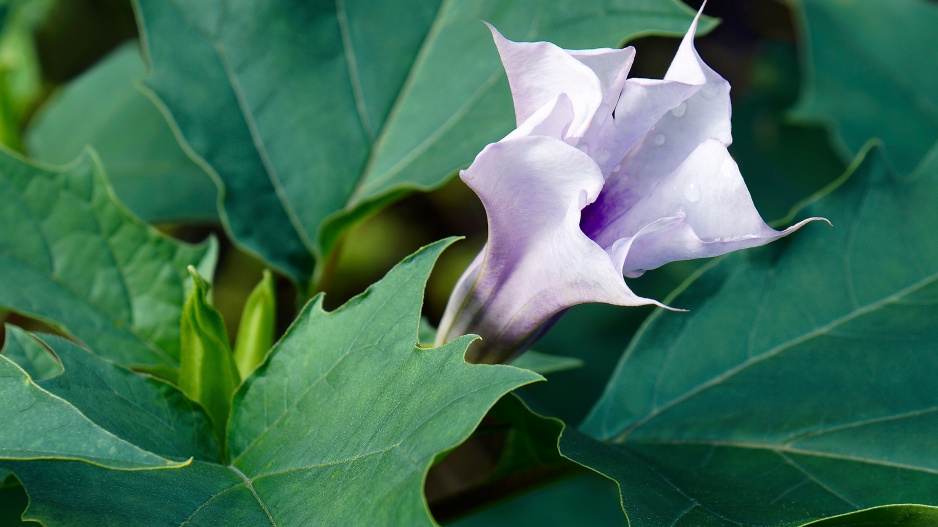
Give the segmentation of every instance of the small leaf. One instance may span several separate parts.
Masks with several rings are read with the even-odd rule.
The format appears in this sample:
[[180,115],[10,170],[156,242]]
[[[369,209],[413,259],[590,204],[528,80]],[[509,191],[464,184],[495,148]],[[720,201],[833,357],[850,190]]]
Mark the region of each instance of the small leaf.
[[64,164],[79,156],[89,144],[95,149],[108,172],[110,182],[120,201],[137,216],[149,223],[188,221],[217,222],[217,188],[206,171],[190,159],[179,144],[166,118],[153,101],[140,91],[136,84],[147,71],[137,43],[130,42],[117,49],[81,76],[56,93],[38,112],[26,133],[26,142],[29,153],[36,159],[49,164]]
[[423,497],[423,480],[436,454],[452,448],[468,437],[490,407],[506,392],[541,377],[511,366],[469,365],[462,359],[471,338],[463,338],[439,348],[427,349],[416,346],[423,288],[435,261],[447,241],[426,247],[402,262],[367,291],[330,314],[321,310],[321,296],[310,303],[260,368],[237,390],[227,436],[230,465],[196,461],[180,470],[131,474],[72,463],[3,463],[21,479],[32,500],[25,517],[58,526],[126,524],[127,518],[145,525],[433,525]]
[[573,357],[565,357],[529,350],[510,363],[514,366],[533,371],[542,375],[578,368],[582,366],[583,362],[581,359]]
[[849,161],[870,138],[881,138],[897,170],[903,174],[911,173],[926,154],[938,144],[938,54],[930,52],[935,46],[935,33],[938,26],[938,4],[924,0],[891,0],[887,2],[824,0],[794,0],[794,4],[801,27],[802,46],[805,51],[804,68],[808,73],[796,114],[808,119],[829,123],[837,145]]
[[164,0],[137,0],[141,34],[153,70],[146,83],[167,107],[190,148],[212,168],[224,186],[222,211],[230,237],[305,288],[311,276],[314,258],[328,256],[342,234],[352,225],[409,192],[436,187],[469,162],[488,143],[509,132],[515,125],[508,88],[491,36],[480,20],[491,22],[511,38],[527,40],[548,39],[570,48],[616,45],[629,36],[651,33],[684,34],[694,12],[676,0],[605,0],[598,2],[540,2],[535,0],[459,1],[342,0],[332,3],[300,2],[168,2]]
[[41,335],[42,342],[55,352],[62,362],[64,374],[38,383],[51,393],[68,401],[99,426],[119,437],[130,440],[139,447],[162,456],[180,459],[193,458],[214,461],[220,459],[220,451],[212,436],[211,420],[202,409],[183,395],[176,387],[160,379],[137,373],[103,359],[67,340],[49,335]]
[[241,378],[246,378],[263,360],[273,343],[273,336],[276,317],[276,306],[275,289],[272,275],[269,270],[265,269],[261,280],[250,294],[243,309],[234,349],[234,358]]
[[44,345],[25,331],[15,326],[5,324],[6,340],[1,353],[7,358],[16,363],[34,380],[38,381],[56,376],[62,372],[62,366]]
[[179,374],[179,387],[188,397],[202,405],[211,417],[215,436],[224,453],[225,430],[231,407],[231,398],[241,379],[228,341],[227,332],[221,314],[207,302],[208,284],[191,265],[189,271],[193,281],[193,287],[184,304],[181,319],[181,360]]
[[179,320],[184,294],[186,264],[214,266],[215,244],[192,246],[167,239],[137,220],[116,203],[94,154],[86,153],[63,169],[44,169],[26,163],[0,151],[0,194],[4,201],[0,213],[0,305],[61,328],[103,356],[127,366],[148,368],[173,379],[179,363]]
[[0,421],[4,425],[0,432],[0,460],[78,460],[109,468],[130,470],[160,468],[176,468],[188,464],[174,462],[141,449],[113,435],[90,420],[72,405],[36,385],[22,369],[4,357],[0,355],[0,399],[3,403],[0,407]]
[[582,426],[583,434],[567,430],[560,441],[564,455],[618,481],[626,512],[633,527],[683,525],[796,525],[835,515],[892,503],[938,504],[938,453],[932,440],[938,433],[938,391],[932,389],[938,370],[938,331],[934,312],[938,299],[938,243],[933,232],[938,216],[938,153],[931,156],[912,177],[895,174],[880,147],[872,147],[852,165],[850,178],[801,213],[828,217],[836,227],[807,229],[781,243],[721,258],[670,302],[690,313],[655,312],[643,326],[623,356],[604,393]]

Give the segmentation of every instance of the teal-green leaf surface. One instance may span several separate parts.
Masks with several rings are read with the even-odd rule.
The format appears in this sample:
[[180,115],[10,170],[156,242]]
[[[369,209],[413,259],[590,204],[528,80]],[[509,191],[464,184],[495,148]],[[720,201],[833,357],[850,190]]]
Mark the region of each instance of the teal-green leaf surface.
[[0,352],[5,357],[18,365],[35,381],[40,381],[58,375],[63,370],[61,365],[45,346],[27,332],[15,326],[5,324],[6,339]]
[[525,1],[366,0],[259,2],[137,0],[141,32],[153,70],[146,82],[165,104],[192,150],[211,166],[224,186],[222,218],[234,239],[303,286],[311,277],[314,259],[328,254],[347,227],[407,192],[435,187],[470,161],[482,147],[513,129],[514,119],[509,92],[491,36],[480,20],[494,23],[506,36],[519,40],[547,39],[568,47],[613,46],[638,33],[684,34],[694,13],[676,0],[593,0],[589,2]]
[[850,160],[870,138],[879,137],[884,143],[891,159],[900,173],[911,173],[928,151],[938,143],[938,53],[934,53],[938,28],[938,4],[924,0],[894,0],[886,2],[871,2],[860,0],[792,0],[800,23],[806,75],[803,93],[795,114],[829,123],[836,138],[835,142]]
[[563,454],[619,481],[626,512],[633,526],[686,525],[796,525],[833,515],[891,503],[938,504],[938,454],[933,439],[938,432],[938,372],[936,308],[938,304],[938,240],[933,232],[938,220],[938,155],[933,155],[911,176],[900,176],[887,166],[882,148],[874,147],[855,163],[850,178],[801,213],[829,218],[835,227],[814,224],[779,242],[718,260],[669,303],[690,313],[655,312],[628,347],[605,391],[582,426],[583,434],[567,430],[560,441]]
[[86,73],[66,86],[42,107],[31,123],[25,138],[27,150],[36,160],[52,164],[65,164],[78,157],[86,146],[92,146],[101,158],[118,198],[137,216],[150,223],[188,221],[217,222],[217,189],[207,172],[190,159],[180,145],[167,119],[152,100],[142,93],[136,84],[146,74],[146,67],[136,43],[127,43],[110,54]]
[[179,362],[179,319],[184,296],[187,265],[214,267],[214,252],[211,245],[193,246],[172,241],[140,222],[115,201],[96,157],[88,152],[63,169],[41,169],[0,151],[0,194],[4,200],[0,215],[0,305],[65,330],[99,354],[127,366],[141,366],[160,370],[163,375],[172,377]]
[[447,242],[430,245],[403,261],[382,280],[332,313],[321,310],[321,295],[310,303],[267,359],[237,390],[227,434],[230,465],[197,461],[176,471],[152,471],[148,474],[113,471],[74,463],[8,463],[3,466],[13,470],[30,494],[31,503],[25,517],[53,525],[121,525],[131,518],[138,524],[245,525],[432,525],[422,491],[423,480],[435,456],[465,440],[487,411],[505,392],[541,378],[532,372],[508,366],[469,365],[462,359],[471,336],[432,350],[416,345],[424,284],[437,257]]
[[938,524],[938,507],[915,505],[890,505],[865,510],[829,518],[808,524],[804,527],[931,527]]
[[200,460],[217,461],[220,457],[219,447],[213,439],[209,417],[200,407],[184,396],[179,389],[160,379],[136,373],[99,357],[71,342],[51,335],[41,335],[40,339],[60,358],[65,371],[60,375],[38,383],[42,388],[68,401],[99,426],[116,436],[132,442],[137,446],[165,457],[183,460],[193,457]]
[[116,436],[97,425],[71,404],[36,385],[22,369],[4,357],[0,355],[0,399],[3,403],[0,407],[0,422],[4,423],[0,435],[0,460],[78,460],[97,465],[127,470],[176,467],[186,464],[174,462],[142,449]]

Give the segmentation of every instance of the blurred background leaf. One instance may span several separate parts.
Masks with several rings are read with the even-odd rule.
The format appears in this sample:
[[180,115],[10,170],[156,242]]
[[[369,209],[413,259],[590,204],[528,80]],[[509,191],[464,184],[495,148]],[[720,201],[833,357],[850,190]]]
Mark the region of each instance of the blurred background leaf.
[[828,124],[835,143],[847,160],[854,156],[868,139],[881,138],[897,170],[902,173],[911,173],[928,151],[934,149],[938,138],[938,55],[935,51],[938,22],[938,3],[926,0],[897,0],[878,2],[855,0],[791,0],[801,27],[801,48],[806,74],[802,97],[795,114],[803,118]]
[[217,190],[208,173],[187,156],[179,144],[166,118],[152,101],[137,88],[136,82],[144,76],[146,67],[136,43],[128,41],[55,94],[36,115],[26,133],[26,148],[34,159],[50,164],[65,164],[77,157],[86,146],[92,146],[99,155],[117,196],[134,214],[149,223],[188,222],[201,223],[217,221]]

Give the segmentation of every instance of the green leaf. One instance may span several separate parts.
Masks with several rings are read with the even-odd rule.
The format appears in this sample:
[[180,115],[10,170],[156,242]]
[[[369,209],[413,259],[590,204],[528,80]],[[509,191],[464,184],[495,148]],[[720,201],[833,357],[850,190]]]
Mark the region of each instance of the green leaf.
[[197,461],[170,474],[120,472],[66,463],[5,463],[21,480],[32,498],[26,516],[54,526],[117,525],[132,517],[137,524],[244,525],[432,525],[422,493],[423,480],[435,455],[464,441],[497,399],[517,386],[540,379],[536,374],[508,366],[469,365],[462,359],[471,338],[463,338],[439,348],[427,349],[416,345],[423,288],[435,260],[448,241],[424,248],[395,267],[384,279],[333,313],[321,310],[322,295],[310,303],[263,364],[237,391],[228,430],[229,466]]
[[188,269],[193,281],[193,287],[184,304],[181,319],[181,360],[178,386],[188,397],[202,405],[212,419],[215,436],[224,453],[226,427],[231,407],[232,395],[241,381],[228,340],[227,332],[221,314],[209,304],[207,297],[209,285],[191,265]]
[[162,380],[134,372],[99,357],[67,340],[44,334],[41,339],[60,359],[64,368],[63,374],[39,383],[42,388],[72,404],[99,426],[116,436],[132,442],[139,447],[162,456],[183,460],[190,458],[213,461],[220,459],[220,451],[211,434],[211,420],[200,407],[185,397],[179,389]]
[[718,260],[668,305],[689,309],[689,313],[656,312],[642,328],[625,353],[603,395],[581,427],[588,436],[567,430],[560,441],[563,454],[618,481],[626,511],[633,526],[684,525],[791,525],[889,503],[938,504],[938,454],[932,439],[938,432],[938,393],[931,388],[938,373],[938,356],[930,352],[938,343],[934,314],[938,298],[938,246],[934,234],[938,204],[938,154],[931,157],[913,177],[898,176],[887,166],[882,149],[873,147],[855,164],[848,180],[802,213],[830,218],[835,227],[809,226],[780,242]]
[[938,508],[918,505],[892,505],[879,507],[822,520],[808,524],[804,527],[853,527],[857,526],[870,527],[930,527],[938,524]]
[[137,44],[128,43],[113,52],[94,67],[61,90],[37,114],[26,134],[27,149],[35,159],[52,164],[64,164],[79,156],[86,146],[91,145],[101,157],[117,196],[131,211],[146,222],[200,221],[217,222],[217,189],[208,174],[183,152],[166,118],[152,101],[137,88],[136,82],[144,76],[146,69]]
[[530,370],[543,375],[578,368],[583,365],[583,361],[575,357],[565,357],[529,350],[510,363],[514,366]]
[[7,527],[16,527],[20,526],[33,527],[38,527],[39,524],[32,522],[26,522],[21,520],[21,515],[28,503],[28,497],[23,488],[15,478],[11,478],[9,482],[3,479],[4,471],[0,470],[0,525]]
[[242,312],[234,349],[234,358],[241,378],[245,378],[260,364],[273,344],[273,336],[276,319],[276,302],[274,281],[271,272],[265,269],[261,280],[247,298]]
[[510,426],[500,458],[494,474],[490,479],[497,479],[507,474],[537,466],[542,467],[556,467],[567,463],[558,450],[558,441],[565,424],[557,419],[545,417],[534,412],[514,393],[504,396],[492,409],[489,415],[500,422]]
[[455,527],[512,527],[529,525],[543,527],[568,527],[573,525],[596,526],[615,526],[624,524],[615,484],[603,477],[596,474],[583,474],[550,484],[505,501],[448,525]]
[[20,366],[32,379],[37,381],[56,376],[62,372],[62,366],[44,345],[35,338],[20,328],[6,324],[5,329],[7,336],[3,348],[0,352],[8,359]]
[[850,160],[870,138],[877,137],[882,139],[897,170],[904,174],[912,172],[924,156],[938,142],[938,54],[930,52],[935,46],[934,36],[938,26],[938,6],[926,0],[895,0],[887,2],[875,2],[831,0],[793,0],[801,27],[805,69],[808,73],[797,113],[805,118],[829,123],[835,135],[837,145]]
[[153,368],[172,378],[179,363],[179,320],[187,276],[185,265],[214,266],[214,245],[189,246],[165,238],[133,217],[117,204],[109,190],[102,171],[93,154],[87,153],[63,169],[42,169],[0,152],[0,192],[5,202],[0,212],[0,306],[40,319],[69,333],[98,353],[123,365]]
[[113,435],[90,420],[72,405],[36,385],[22,369],[4,357],[0,355],[0,399],[3,403],[0,407],[0,422],[4,423],[0,436],[0,460],[78,460],[102,466],[126,470],[179,467],[187,463],[176,463],[144,450]]
[[310,278],[314,259],[329,254],[346,228],[409,191],[433,188],[468,163],[483,146],[510,131],[515,126],[509,92],[491,36],[480,20],[490,21],[511,39],[548,39],[568,47],[610,46],[638,33],[684,34],[694,13],[676,0],[594,0],[587,2],[494,1],[470,0],[455,2],[441,0],[236,3],[223,0],[192,2],[137,0],[141,32],[153,70],[146,81],[169,110],[191,149],[211,167],[223,184],[223,219],[234,240],[304,286]]

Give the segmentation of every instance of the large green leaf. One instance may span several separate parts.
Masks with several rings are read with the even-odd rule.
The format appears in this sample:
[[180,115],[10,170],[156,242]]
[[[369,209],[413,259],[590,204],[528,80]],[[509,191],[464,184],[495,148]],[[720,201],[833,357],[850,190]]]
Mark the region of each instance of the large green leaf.
[[197,247],[178,243],[162,236],[136,219],[115,202],[96,158],[88,153],[61,170],[39,168],[0,152],[0,194],[4,200],[0,213],[0,306],[43,320],[70,333],[101,355],[126,365],[154,368],[171,377],[179,361],[179,321],[184,295],[187,264],[203,265],[208,275],[214,263],[214,252],[209,244]]
[[136,215],[147,222],[190,221],[217,221],[217,189],[208,174],[186,155],[176,138],[166,118],[152,101],[138,89],[135,83],[145,75],[146,68],[136,43],[129,43],[119,48],[86,73],[69,84],[42,108],[27,131],[26,140],[28,152],[38,160],[53,164],[65,164],[78,156],[87,145],[93,146],[101,158],[118,198]]
[[791,525],[887,503],[938,504],[938,454],[933,439],[938,432],[938,357],[932,351],[938,343],[935,307],[938,302],[938,240],[934,233],[938,208],[938,154],[931,157],[913,177],[898,176],[887,165],[881,148],[873,148],[841,186],[802,212],[829,218],[835,226],[812,225],[773,245],[723,258],[668,304],[691,310],[687,313],[655,312],[630,345],[602,396],[581,428],[594,439],[568,430],[560,444],[565,455],[618,481],[626,511],[633,526],[684,525]]
[[938,4],[925,0],[897,0],[873,2],[858,0],[792,0],[800,22],[806,69],[805,84],[797,112],[807,118],[829,122],[836,134],[837,143],[850,159],[872,137],[882,138],[896,167],[903,175],[912,172],[928,150],[938,142],[938,54],[933,52],[938,24]]
[[462,358],[471,336],[432,350],[416,345],[423,287],[435,260],[447,243],[437,243],[409,257],[372,288],[332,313],[322,311],[320,297],[310,303],[260,368],[238,389],[227,434],[230,465],[197,462],[180,470],[133,474],[68,463],[7,463],[21,481],[32,499],[26,516],[49,525],[126,525],[130,517],[135,524],[246,525],[431,525],[422,493],[423,480],[435,456],[465,440],[491,406],[505,393],[540,376],[511,366],[468,365]]
[[97,425],[71,404],[36,385],[26,373],[14,363],[0,355],[0,399],[3,403],[0,407],[0,420],[3,424],[0,434],[0,460],[77,460],[118,469],[143,469],[177,467],[186,463],[175,463],[127,442]]
[[167,106],[191,149],[212,167],[224,185],[222,217],[234,239],[303,285],[309,280],[314,258],[329,254],[341,233],[350,225],[406,192],[434,187],[470,161],[483,146],[508,132],[514,124],[509,93],[490,34],[480,20],[492,22],[508,37],[520,40],[547,39],[568,47],[610,46],[638,33],[685,33],[693,12],[675,0],[592,0],[584,3],[553,0],[464,0],[366,0],[258,2],[137,0],[141,30],[153,71],[146,82]]

